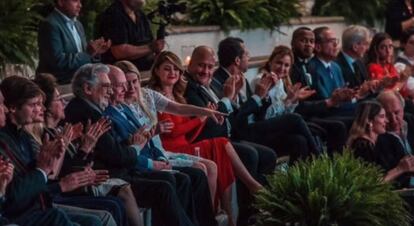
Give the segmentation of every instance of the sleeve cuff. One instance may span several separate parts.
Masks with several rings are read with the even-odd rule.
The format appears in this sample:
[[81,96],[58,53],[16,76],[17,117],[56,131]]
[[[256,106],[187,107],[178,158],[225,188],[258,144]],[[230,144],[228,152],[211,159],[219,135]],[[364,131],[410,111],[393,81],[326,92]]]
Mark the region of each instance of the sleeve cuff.
[[231,102],[231,100],[229,98],[225,97],[224,96],[221,100],[221,103],[222,101],[224,105],[225,105],[228,112],[228,113],[232,113],[233,112],[233,108]]
[[260,108],[262,105],[262,99],[257,95],[255,94],[251,96],[255,101]]
[[47,175],[42,169],[38,168],[35,169],[39,171],[40,171],[44,177],[45,181],[46,184],[48,181]]
[[151,170],[153,169],[153,160],[149,159],[148,158],[147,167],[150,171]]

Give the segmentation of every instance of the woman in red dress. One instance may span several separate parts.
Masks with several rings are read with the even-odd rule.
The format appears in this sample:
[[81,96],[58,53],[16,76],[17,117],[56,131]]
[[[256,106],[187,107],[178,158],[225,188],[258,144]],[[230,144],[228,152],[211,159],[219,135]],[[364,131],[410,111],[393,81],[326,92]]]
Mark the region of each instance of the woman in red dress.
[[[174,115],[167,113],[159,113],[158,118],[160,121],[167,120],[174,123],[174,127],[171,132],[167,133],[161,134],[162,144],[166,150],[194,155],[200,155],[201,157],[213,160],[217,165],[218,171],[217,194],[221,201],[222,207],[229,216],[229,225],[233,225],[231,214],[231,192],[230,186],[234,181],[234,177],[233,172],[248,188],[252,194],[263,188],[249,173],[239,158],[232,145],[227,138],[218,138],[208,139],[197,142],[194,141],[204,126],[206,117],[192,118]],[[157,58],[152,69],[152,75],[149,83],[150,87],[162,93],[168,98],[180,103],[185,103],[183,96],[185,89],[185,81],[180,77],[184,71],[180,60],[174,53],[165,51],[160,54]]]
[[390,36],[386,33],[377,33],[373,38],[368,51],[368,71],[371,79],[376,80],[380,80],[386,89],[392,89],[397,90],[401,89],[405,82],[401,79],[399,74],[394,66],[394,49],[392,40]]

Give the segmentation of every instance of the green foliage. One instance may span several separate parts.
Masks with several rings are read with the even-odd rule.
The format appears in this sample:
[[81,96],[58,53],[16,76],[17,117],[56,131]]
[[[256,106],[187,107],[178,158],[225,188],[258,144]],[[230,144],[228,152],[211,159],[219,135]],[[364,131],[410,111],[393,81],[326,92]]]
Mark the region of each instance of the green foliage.
[[335,155],[332,159],[326,155],[311,160],[301,161],[289,169],[286,173],[280,172],[268,177],[270,185],[267,190],[260,191],[257,197],[256,206],[259,210],[259,221],[258,226],[283,225],[287,223],[311,226],[337,225],[342,226],[400,226],[409,225],[410,218],[404,202],[398,194],[393,192],[390,184],[382,182],[382,174],[378,167],[354,158],[350,151],[346,151],[343,155]]
[[320,16],[343,16],[348,22],[353,23],[366,23],[372,26],[377,21],[382,21],[384,17],[385,13],[385,6],[388,0],[363,0],[365,1],[357,0],[316,0],[314,5],[312,14]]
[[11,63],[14,64],[28,64],[34,67],[34,57],[37,49],[36,40],[37,35],[33,21],[38,21],[40,18],[37,13],[30,10],[34,2],[26,0],[27,1],[0,1],[0,72],[4,69],[5,64]]
[[189,0],[190,14],[190,23],[196,25],[219,25],[222,29],[227,30],[231,28],[249,29],[258,28],[267,28],[273,30],[282,23],[288,22],[289,19],[293,17],[298,16],[297,9],[298,0],[292,0],[288,1],[284,0]]

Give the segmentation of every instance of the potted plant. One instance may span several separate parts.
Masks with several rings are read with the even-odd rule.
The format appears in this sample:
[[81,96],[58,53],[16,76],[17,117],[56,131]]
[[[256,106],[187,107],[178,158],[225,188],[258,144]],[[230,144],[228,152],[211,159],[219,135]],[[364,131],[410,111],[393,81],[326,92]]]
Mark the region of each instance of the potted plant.
[[399,226],[410,225],[410,216],[402,199],[396,192],[392,191],[392,185],[382,181],[383,173],[378,167],[353,157],[351,152],[345,151],[343,155],[336,154],[332,157],[325,155],[320,157],[298,162],[286,172],[278,172],[269,177],[269,185],[266,190],[260,191],[256,198],[256,206],[259,210],[257,226],[284,225],[329,226],[333,225],[356,226]]

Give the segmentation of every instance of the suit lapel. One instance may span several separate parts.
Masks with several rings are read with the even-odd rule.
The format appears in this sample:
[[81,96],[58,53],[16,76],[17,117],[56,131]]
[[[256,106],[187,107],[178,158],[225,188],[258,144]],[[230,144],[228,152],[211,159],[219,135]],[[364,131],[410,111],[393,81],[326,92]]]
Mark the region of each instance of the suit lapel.
[[86,37],[85,33],[81,24],[79,21],[76,21],[75,26],[79,35],[81,42],[82,47],[82,51],[85,51],[87,46],[86,40],[85,36]]
[[[59,25],[61,30],[63,31],[65,37],[67,37],[70,41],[71,45],[73,49],[77,50],[77,48],[75,40],[71,32],[68,28],[64,19],[55,9],[52,13],[53,13],[53,17],[55,18]],[[76,24],[75,27],[77,27]],[[79,30],[78,31],[79,33]]]

